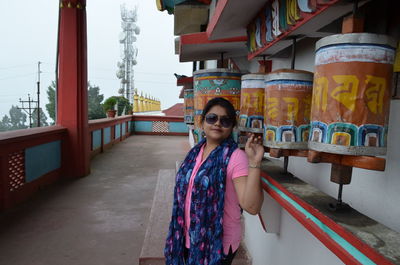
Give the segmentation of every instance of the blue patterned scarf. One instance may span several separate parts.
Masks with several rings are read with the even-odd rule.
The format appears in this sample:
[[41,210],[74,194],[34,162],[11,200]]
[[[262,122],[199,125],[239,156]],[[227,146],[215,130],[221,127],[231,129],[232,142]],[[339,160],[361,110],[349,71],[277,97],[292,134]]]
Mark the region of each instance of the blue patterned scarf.
[[[190,215],[191,222],[189,230],[190,242],[189,256],[186,264],[193,265],[219,265],[224,256],[222,239],[223,233],[223,222],[224,204],[225,186],[227,166],[232,153],[238,146],[230,136],[210,153],[208,157],[200,167],[194,180],[192,195]],[[185,217],[184,213],[185,207],[185,200],[190,178],[196,162],[196,159],[205,140],[204,138],[201,142],[191,149],[180,167],[176,176],[176,183],[174,191],[174,199],[171,220],[164,253],[166,258],[166,265],[184,265],[185,229]]]

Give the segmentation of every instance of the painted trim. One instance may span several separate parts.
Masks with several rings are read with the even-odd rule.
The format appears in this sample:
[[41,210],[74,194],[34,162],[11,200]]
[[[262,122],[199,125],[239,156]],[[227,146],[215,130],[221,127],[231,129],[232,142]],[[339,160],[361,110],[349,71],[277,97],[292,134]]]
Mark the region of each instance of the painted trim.
[[32,147],[25,149],[25,182],[28,183],[39,178],[48,173],[61,168],[61,140],[56,141]]
[[321,213],[310,205],[306,203],[296,196],[291,193],[264,172],[261,172],[263,189],[268,193],[308,230],[315,236],[328,248],[346,264],[392,264],[390,261],[353,235],[344,228]]
[[132,120],[133,122],[140,121],[159,121],[176,122],[184,122],[184,117],[182,116],[160,116],[142,115],[134,115]]
[[104,128],[103,139],[104,145],[108,144],[110,143],[112,139],[111,138],[111,127],[106,127],[108,128]]
[[186,123],[182,122],[169,122],[169,132],[186,133],[190,132],[189,131],[187,126]]
[[66,127],[58,126],[47,126],[49,127],[44,127],[27,129],[4,132],[0,132],[0,153],[7,153],[44,143],[51,141],[54,139],[62,139],[66,135],[67,131]]
[[318,10],[311,14],[309,13],[302,13],[303,17],[302,20],[300,20],[293,26],[287,31],[283,32],[279,37],[270,42],[265,46],[254,52],[248,54],[248,60],[251,60],[260,55],[269,48],[276,44],[278,42],[284,39],[290,34],[297,29],[301,27],[309,21],[311,20],[326,10],[333,5],[340,1],[341,0],[333,0],[333,1],[326,4],[320,7]]
[[147,132],[144,131],[140,132],[135,132],[135,135],[150,135],[167,136],[187,136],[190,134],[186,133],[169,132]]
[[152,132],[153,128],[153,121],[135,121],[135,134],[137,134],[139,132]]
[[246,42],[247,40],[247,36],[241,36],[235,37],[216,40],[209,40],[207,35],[206,32],[202,32],[198,33],[194,33],[182,35],[180,37],[180,44],[181,49],[184,45],[189,45],[208,44],[219,43],[238,42]]
[[219,21],[224,10],[226,5],[227,5],[228,0],[219,0],[215,8],[214,13],[208,24],[206,31],[207,36],[210,37],[214,30],[216,26]]
[[121,136],[121,126],[122,125],[118,124],[114,126],[115,134],[115,140],[119,139]]
[[92,132],[91,143],[92,147],[91,150],[95,150],[101,147],[102,143],[102,134],[101,129],[93,131]]
[[110,127],[115,125],[120,124],[124,122],[133,120],[133,115],[124,115],[126,116],[122,116],[114,118],[110,118],[91,120],[89,122],[89,131],[92,131],[107,127]]
[[189,77],[182,77],[177,79],[177,86],[183,86],[187,84],[193,84],[193,76]]

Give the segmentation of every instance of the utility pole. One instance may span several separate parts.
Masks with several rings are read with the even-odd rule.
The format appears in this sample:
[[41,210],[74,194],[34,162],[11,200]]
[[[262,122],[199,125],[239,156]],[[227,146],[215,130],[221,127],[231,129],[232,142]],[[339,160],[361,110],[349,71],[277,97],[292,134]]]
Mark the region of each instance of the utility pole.
[[[22,107],[17,107],[17,108],[22,110],[26,112],[28,114],[29,118],[29,128],[32,128],[32,114],[34,109],[37,109],[31,105],[34,103],[38,104],[38,102],[30,98],[30,94],[28,94],[28,100],[21,100],[21,97],[19,100],[20,104],[21,102]],[[24,104],[27,103],[28,105],[28,107],[25,107]]]
[[[37,127],[40,127],[40,76],[41,72],[40,67],[41,62],[39,60],[38,65],[38,72],[37,91],[37,98],[36,102],[32,97],[32,100],[29,93],[28,96],[28,100],[23,100],[19,99],[20,104],[21,102],[21,107],[16,108],[20,109],[24,111],[28,114],[29,118],[29,128],[32,128],[32,115],[34,110],[36,109],[37,111]],[[36,108],[32,105],[36,103]],[[28,107],[27,107],[23,104],[28,104]]]
[[40,66],[41,62],[39,60],[38,65],[38,73],[37,90],[37,127],[40,127],[40,73],[41,75]]

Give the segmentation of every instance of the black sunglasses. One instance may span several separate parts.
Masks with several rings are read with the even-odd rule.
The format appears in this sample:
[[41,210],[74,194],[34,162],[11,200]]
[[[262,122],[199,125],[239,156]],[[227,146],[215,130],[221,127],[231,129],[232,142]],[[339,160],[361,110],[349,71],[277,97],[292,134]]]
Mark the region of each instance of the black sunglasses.
[[233,124],[233,120],[228,116],[218,116],[218,115],[214,113],[210,113],[205,116],[205,120],[208,124],[212,125],[216,123],[219,120],[222,127],[226,128],[230,128]]

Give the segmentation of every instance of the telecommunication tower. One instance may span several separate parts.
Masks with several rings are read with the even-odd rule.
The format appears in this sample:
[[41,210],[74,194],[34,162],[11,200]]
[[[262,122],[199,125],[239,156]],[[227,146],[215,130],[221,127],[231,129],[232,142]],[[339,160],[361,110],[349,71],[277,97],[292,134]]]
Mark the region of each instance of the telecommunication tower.
[[134,81],[134,73],[133,66],[137,64],[137,60],[138,48],[134,44],[138,38],[135,36],[140,34],[140,28],[136,25],[137,19],[137,7],[131,8],[133,9],[128,9],[124,3],[121,7],[121,23],[122,31],[119,37],[119,41],[121,45],[121,57],[122,61],[117,63],[118,68],[117,72],[117,76],[121,81],[121,88],[119,89],[119,93],[127,98],[131,104],[133,103]]

